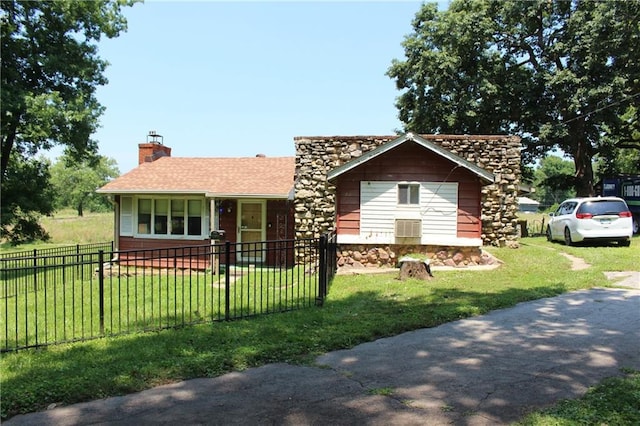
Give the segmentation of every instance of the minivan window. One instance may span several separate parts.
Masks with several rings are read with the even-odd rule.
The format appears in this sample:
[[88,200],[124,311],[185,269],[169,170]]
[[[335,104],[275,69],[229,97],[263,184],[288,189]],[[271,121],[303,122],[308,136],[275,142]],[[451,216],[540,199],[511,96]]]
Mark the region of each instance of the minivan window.
[[568,202],[561,205],[558,210],[558,214],[561,215],[566,215],[572,213],[576,206],[576,202]]
[[589,213],[595,216],[600,215],[605,215],[610,214],[617,215],[621,212],[627,211],[628,209],[626,205],[623,201],[619,200],[596,200],[583,203],[578,210],[578,213]]

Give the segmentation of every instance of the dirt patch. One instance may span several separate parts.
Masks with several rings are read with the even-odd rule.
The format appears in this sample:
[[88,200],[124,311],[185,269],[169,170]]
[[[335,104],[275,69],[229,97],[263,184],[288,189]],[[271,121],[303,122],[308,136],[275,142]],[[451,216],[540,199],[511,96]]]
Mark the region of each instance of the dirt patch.
[[587,263],[584,259],[576,257],[566,253],[559,253],[563,256],[571,261],[571,270],[575,271],[582,270],[589,268],[591,265]]
[[[607,279],[614,282],[615,285],[625,287],[640,289],[640,272],[636,271],[617,271],[615,272],[604,272]],[[582,270],[589,268],[591,265],[584,260],[566,253],[559,253],[563,256],[571,261],[571,270],[575,271]]]

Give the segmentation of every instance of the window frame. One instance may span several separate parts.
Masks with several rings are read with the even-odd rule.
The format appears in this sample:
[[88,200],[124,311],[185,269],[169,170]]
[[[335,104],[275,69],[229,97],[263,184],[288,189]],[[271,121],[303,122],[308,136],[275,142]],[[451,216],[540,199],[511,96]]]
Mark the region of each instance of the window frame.
[[[401,182],[397,184],[397,206],[420,206],[420,200],[421,184],[414,182]],[[406,198],[406,202],[402,201],[405,196]]]
[[[203,233],[207,228],[204,222],[207,215],[205,210],[207,203],[205,198],[197,197],[180,196],[176,197],[166,196],[137,196],[133,198],[133,207],[135,210],[133,213],[133,236],[140,238],[175,239],[204,239],[209,235]],[[150,216],[150,221],[148,225],[149,233],[140,232],[140,218],[139,214],[140,204],[142,200],[150,201],[151,207],[151,213],[144,213]],[[182,201],[183,205],[182,216],[173,216],[174,211],[173,206],[173,201]],[[159,200],[166,202],[167,209],[166,213],[157,214],[156,209]],[[190,221],[197,217],[199,218],[199,227],[195,225],[195,230],[199,229],[200,233],[196,234],[190,234],[194,226],[189,226]],[[156,229],[156,217],[159,214],[163,216],[166,214],[166,218],[160,228]],[[199,203],[199,210],[196,214],[188,208],[196,202]],[[174,224],[182,223],[182,233],[175,233]]]

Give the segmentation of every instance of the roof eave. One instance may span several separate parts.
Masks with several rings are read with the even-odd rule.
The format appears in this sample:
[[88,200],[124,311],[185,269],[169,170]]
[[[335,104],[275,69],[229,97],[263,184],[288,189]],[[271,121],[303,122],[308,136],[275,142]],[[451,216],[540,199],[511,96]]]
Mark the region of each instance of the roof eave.
[[223,198],[266,199],[290,199],[293,190],[286,193],[278,194],[250,193],[229,193],[213,192],[206,190],[140,190],[136,189],[122,190],[107,190],[99,189],[95,191],[100,194],[111,195],[116,195],[120,194],[129,195],[137,195],[135,194],[150,195],[202,195],[207,198]]
[[196,194],[201,194],[205,195],[207,192],[207,190],[177,190],[155,189],[105,189],[101,188],[95,191],[96,193],[105,194],[166,194],[187,194],[191,195]]
[[409,140],[419,144],[425,148],[451,161],[457,165],[466,169],[478,176],[482,180],[488,183],[495,183],[495,176],[491,173],[470,162],[465,160],[458,156],[439,146],[434,144],[419,136],[412,133],[407,133],[361,156],[330,171],[327,175],[328,180],[332,180],[352,169],[378,156],[383,154]]
[[204,195],[208,198],[216,198],[239,199],[289,199],[289,193],[281,194],[258,194],[236,193],[217,193],[209,192]]

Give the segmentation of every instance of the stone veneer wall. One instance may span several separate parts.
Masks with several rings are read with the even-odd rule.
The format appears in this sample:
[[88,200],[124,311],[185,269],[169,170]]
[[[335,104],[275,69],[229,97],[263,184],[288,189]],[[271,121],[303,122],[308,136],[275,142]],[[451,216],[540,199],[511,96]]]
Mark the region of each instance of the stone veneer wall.
[[408,245],[389,245],[382,247],[376,247],[369,245],[347,245],[341,244],[337,253],[337,266],[341,268],[353,268],[357,269],[373,267],[396,267],[399,260],[407,255],[422,257],[430,260],[430,265],[437,266],[464,267],[495,264],[497,260],[479,247],[451,247]]
[[[363,136],[295,137],[296,163],[295,197],[294,201],[296,238],[315,238],[334,229],[336,216],[336,188],[326,178],[329,171],[378,147],[400,136]],[[483,187],[482,192],[482,243],[499,246],[510,245],[518,238],[517,215],[518,208],[517,201],[520,178],[520,138],[515,136],[431,135],[420,135],[425,139],[494,174],[497,182]]]

